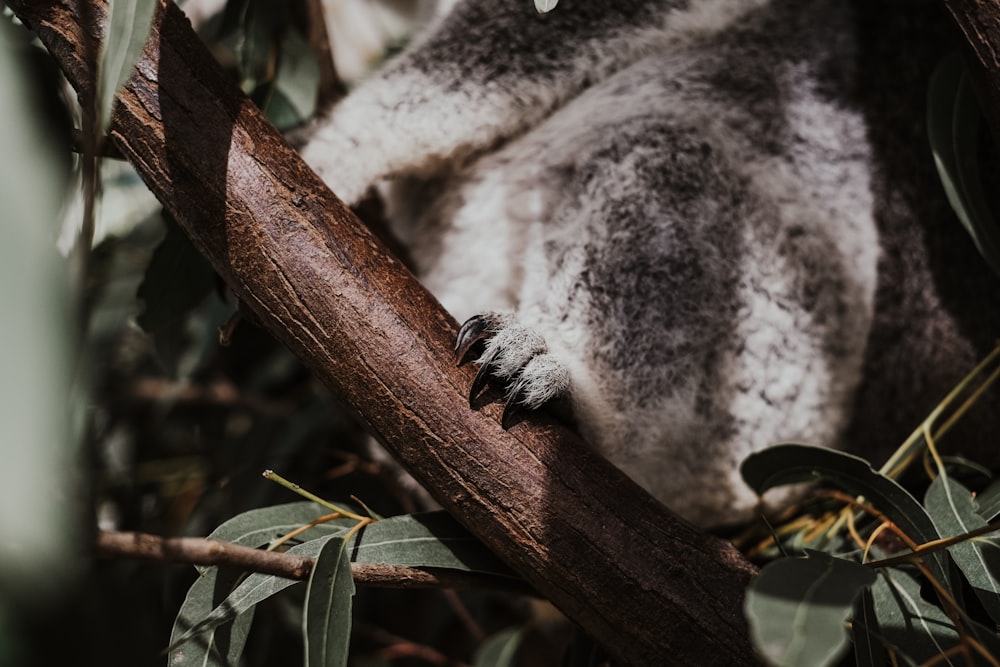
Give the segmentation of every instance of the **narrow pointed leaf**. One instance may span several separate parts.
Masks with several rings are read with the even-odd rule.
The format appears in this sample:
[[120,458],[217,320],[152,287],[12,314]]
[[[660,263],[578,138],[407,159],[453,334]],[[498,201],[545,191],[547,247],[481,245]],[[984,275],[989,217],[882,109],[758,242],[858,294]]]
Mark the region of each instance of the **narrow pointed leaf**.
[[476,652],[474,663],[475,667],[514,667],[517,653],[524,636],[524,628],[517,627],[504,630],[494,635],[484,642]]
[[747,592],[745,610],[750,626],[752,639],[758,651],[774,665],[804,667],[818,667],[833,664],[848,646],[849,638],[845,624],[859,595],[875,581],[875,573],[871,568],[821,552],[810,551],[807,558],[783,558],[768,564],[751,583]]
[[366,527],[358,536],[350,553],[352,561],[358,562],[399,565],[418,567],[437,567],[484,573],[513,578],[517,578],[504,564],[477,539],[444,511],[417,515],[403,515],[384,519]]
[[[985,609],[995,623],[1000,623],[1000,583],[997,579],[1000,574],[1000,545],[995,537],[981,536],[949,547],[948,551],[970,584]],[[957,536],[987,526],[987,522],[977,514],[971,492],[959,483],[941,474],[929,487],[925,497],[925,505],[943,537]]]
[[994,271],[1000,273],[1000,226],[992,216],[984,194],[979,165],[979,129],[981,114],[960,55],[956,53],[943,61],[934,72],[928,88],[927,123],[929,140],[937,170],[949,202],[960,221],[972,237],[977,247]]
[[[830,481],[847,493],[863,497],[876,508],[884,513],[911,539],[918,544],[933,541],[940,537],[935,525],[921,504],[908,492],[893,480],[877,472],[864,459],[842,452],[824,448],[793,444],[782,444],[751,455],[742,463],[741,472],[746,483],[759,495],[774,487],[805,482]],[[927,555],[924,560],[942,583],[954,590],[948,555],[939,552]]]
[[305,640],[305,667],[343,667],[347,665],[351,626],[352,599],[355,592],[355,587],[351,572],[350,561],[346,552],[346,541],[336,538],[326,542],[319,554],[308,584],[304,605],[303,628]]
[[887,663],[883,643],[875,634],[878,627],[872,593],[869,587],[864,590],[856,602],[852,618],[851,634],[854,645],[854,651],[855,663],[857,667],[881,667]]
[[99,135],[103,135],[106,131],[110,120],[116,93],[130,77],[136,64],[141,56],[152,27],[153,20],[158,3],[154,0],[112,0],[109,4],[109,14],[107,22],[107,31],[101,52],[99,67],[98,116],[100,120]]

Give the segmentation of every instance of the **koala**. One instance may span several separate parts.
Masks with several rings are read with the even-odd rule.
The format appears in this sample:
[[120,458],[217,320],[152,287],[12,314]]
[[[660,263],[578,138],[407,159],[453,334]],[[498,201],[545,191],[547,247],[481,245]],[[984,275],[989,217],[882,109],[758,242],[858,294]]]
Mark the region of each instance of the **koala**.
[[[739,464],[749,453],[788,440],[838,447],[896,446],[971,365],[997,332],[995,285],[980,271],[974,277],[984,301],[967,309],[976,325],[965,329],[936,286],[917,199],[936,189],[926,171],[906,187],[895,185],[885,165],[884,130],[909,149],[914,123],[871,111],[905,83],[901,70],[885,72],[886,84],[859,66],[868,47],[888,37],[860,28],[869,3],[834,0],[564,0],[552,13],[538,15],[527,0],[458,0],[436,16],[402,54],[355,89],[311,130],[302,156],[341,198],[352,205],[378,184],[393,231],[405,245],[416,274],[459,321],[458,355],[479,353],[473,397],[489,382],[502,387],[508,413],[562,403],[584,439],[674,511],[703,528],[748,520],[760,502],[740,479]],[[913,28],[914,5],[927,12],[923,0],[880,4],[902,33]],[[971,263],[977,261],[956,224],[954,236]],[[908,42],[925,49],[913,35],[900,35],[886,51]],[[930,218],[949,212],[935,203]]]

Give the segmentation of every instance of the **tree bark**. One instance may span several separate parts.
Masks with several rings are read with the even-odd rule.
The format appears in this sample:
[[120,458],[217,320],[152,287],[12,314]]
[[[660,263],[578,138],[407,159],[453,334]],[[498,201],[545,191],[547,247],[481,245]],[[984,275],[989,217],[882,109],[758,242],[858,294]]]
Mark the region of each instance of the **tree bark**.
[[[218,68],[174,2],[163,1],[136,76],[120,91],[110,138],[238,296],[276,337],[290,347],[342,400],[358,412],[397,459],[446,508],[526,580],[626,664],[756,665],[742,611],[743,592],[754,570],[727,542],[702,533],[678,518],[558,424],[536,413],[505,432],[499,425],[500,405],[470,410],[466,396],[472,380],[472,369],[454,367],[452,345],[457,329],[454,320],[327,188]],[[101,31],[81,18],[104,10],[80,14],[85,0],[19,0],[8,3],[50,50],[79,91],[90,90],[93,74],[84,57],[86,39],[96,39]],[[344,169],[351,169],[351,155],[342,155]]]

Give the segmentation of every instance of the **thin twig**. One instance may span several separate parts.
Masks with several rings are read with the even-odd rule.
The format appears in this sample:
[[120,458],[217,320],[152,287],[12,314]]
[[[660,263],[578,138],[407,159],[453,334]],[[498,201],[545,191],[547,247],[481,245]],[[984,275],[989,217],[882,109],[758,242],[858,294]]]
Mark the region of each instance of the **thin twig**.
[[[313,558],[246,547],[222,541],[190,537],[166,538],[150,534],[134,532],[99,531],[95,543],[95,554],[98,558],[144,560],[165,563],[182,563],[207,566],[226,565],[249,571],[275,575],[291,579],[304,580],[310,576],[315,563]],[[352,575],[357,584],[371,587],[403,589],[454,588],[474,588],[496,590],[514,593],[538,595],[523,582],[516,579],[458,570],[363,563],[352,563]]]

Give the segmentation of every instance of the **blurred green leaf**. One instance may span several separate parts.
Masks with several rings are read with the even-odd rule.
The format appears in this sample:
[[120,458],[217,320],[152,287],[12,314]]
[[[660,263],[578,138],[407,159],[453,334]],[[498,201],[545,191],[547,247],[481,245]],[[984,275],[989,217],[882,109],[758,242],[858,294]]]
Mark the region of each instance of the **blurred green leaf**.
[[99,123],[98,133],[101,137],[106,133],[110,120],[117,91],[127,82],[143,52],[145,44],[149,36],[158,3],[154,0],[110,0],[108,9],[109,15],[106,24],[106,32],[99,64],[99,86],[97,103]]
[[[741,474],[748,485],[760,496],[769,489],[778,486],[827,480],[852,495],[865,497],[866,501],[885,514],[911,539],[918,544],[934,541],[940,537],[936,527],[924,508],[898,483],[873,469],[867,461],[849,454],[825,448],[793,444],[783,444],[766,449],[749,456],[741,466]],[[940,582],[951,589],[955,589],[948,556],[942,553],[933,553],[924,558]]]
[[[996,624],[1000,622],[1000,585],[996,578],[1000,571],[1000,547],[994,538],[978,537],[949,547],[948,551],[967,579],[984,608]],[[925,505],[943,537],[957,536],[987,526],[987,522],[975,512],[975,506],[971,492],[959,483],[944,475],[939,475],[931,484],[925,495]]]
[[927,117],[928,135],[938,173],[949,202],[961,222],[973,239],[980,252],[996,273],[1000,273],[1000,227],[992,215],[984,194],[979,166],[979,130],[981,114],[959,53],[955,53],[942,61],[932,76],[928,91]]
[[315,112],[319,85],[319,67],[310,46],[297,31],[290,29],[285,31],[281,44],[281,53],[274,85],[274,92],[282,96],[293,113],[289,123],[280,123],[272,117],[277,127],[284,129],[299,124],[312,117]]
[[755,648],[774,665],[816,667],[832,664],[846,648],[849,640],[845,624],[860,593],[875,581],[876,575],[871,568],[821,552],[809,551],[807,558],[783,558],[770,563],[755,577],[748,588],[745,609]]
[[517,653],[524,636],[524,629],[519,627],[505,629],[495,634],[480,645],[476,652],[474,659],[474,667],[514,667]]
[[181,319],[203,300],[215,286],[214,270],[195,248],[179,226],[166,218],[166,235],[155,251],[146,271],[143,281],[139,287],[137,295],[144,303],[144,309],[137,319],[138,324],[148,332],[154,332]]
[[326,542],[319,554],[308,584],[304,605],[303,628],[306,652],[305,661],[306,667],[341,667],[347,665],[352,621],[351,610],[355,587],[351,571],[350,560],[346,555],[346,541],[337,537]]
[[71,334],[75,332],[68,266],[58,254],[52,237],[66,193],[63,166],[52,140],[56,136],[32,102],[36,99],[25,72],[31,72],[23,45],[24,38],[5,16],[0,22],[0,178],[0,202],[4,202],[0,232],[0,295],[4,316],[0,349],[0,452],[8,469],[13,471],[0,488],[0,529],[6,537],[0,544],[0,584],[16,609],[24,596],[36,605],[50,596],[65,599],[69,575],[84,564],[75,555],[83,539],[78,505],[85,497],[78,485],[86,485],[70,423],[75,410],[92,403],[83,395],[82,385],[72,386],[71,370],[80,367],[72,355]]

